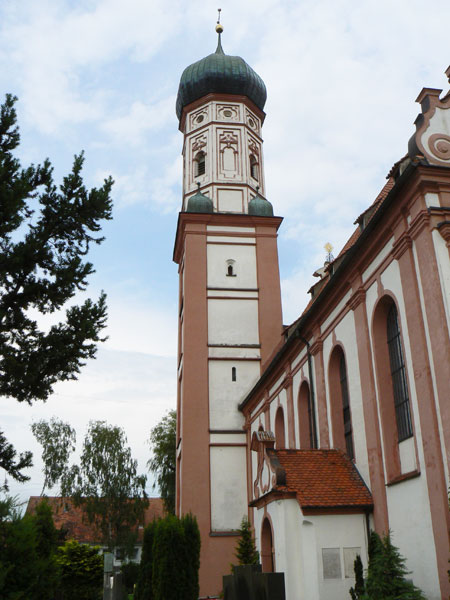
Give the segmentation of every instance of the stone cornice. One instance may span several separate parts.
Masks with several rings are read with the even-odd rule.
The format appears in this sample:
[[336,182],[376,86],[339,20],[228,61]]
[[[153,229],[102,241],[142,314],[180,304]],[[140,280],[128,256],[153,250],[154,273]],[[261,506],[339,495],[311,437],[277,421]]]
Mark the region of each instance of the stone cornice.
[[427,210],[421,210],[413,220],[410,225],[408,231],[408,233],[413,241],[415,239],[418,237],[425,227],[429,226],[430,220],[430,215]]
[[365,302],[366,295],[366,291],[364,288],[360,287],[354,293],[349,300],[348,299],[347,305],[350,309],[354,311],[361,303]]
[[403,233],[399,238],[399,239],[395,241],[392,250],[392,255],[394,259],[398,260],[406,251],[412,247],[412,241],[410,235],[407,233]]

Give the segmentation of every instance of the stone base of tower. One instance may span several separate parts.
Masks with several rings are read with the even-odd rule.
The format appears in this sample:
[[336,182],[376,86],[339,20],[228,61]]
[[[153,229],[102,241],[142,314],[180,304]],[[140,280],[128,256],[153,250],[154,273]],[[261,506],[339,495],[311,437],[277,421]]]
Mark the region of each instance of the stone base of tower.
[[239,535],[225,535],[227,536],[215,535],[211,536],[207,534],[201,536],[202,541],[200,565],[199,579],[200,589],[200,598],[218,598],[222,590],[223,586],[222,577],[231,573],[231,564],[236,563],[235,549]]

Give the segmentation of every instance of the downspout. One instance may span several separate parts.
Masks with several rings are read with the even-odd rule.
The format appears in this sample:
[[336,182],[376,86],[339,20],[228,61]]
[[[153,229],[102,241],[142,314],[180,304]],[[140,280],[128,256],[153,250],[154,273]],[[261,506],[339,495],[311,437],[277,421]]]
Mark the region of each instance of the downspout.
[[310,384],[309,389],[309,400],[311,409],[310,414],[311,414],[310,423],[312,434],[313,439],[312,440],[314,449],[317,449],[318,445],[317,438],[317,427],[316,422],[315,401],[314,382],[313,378],[312,361],[312,357],[310,351],[310,345],[308,341],[298,332],[298,336],[303,343],[305,343],[307,350],[308,368]]

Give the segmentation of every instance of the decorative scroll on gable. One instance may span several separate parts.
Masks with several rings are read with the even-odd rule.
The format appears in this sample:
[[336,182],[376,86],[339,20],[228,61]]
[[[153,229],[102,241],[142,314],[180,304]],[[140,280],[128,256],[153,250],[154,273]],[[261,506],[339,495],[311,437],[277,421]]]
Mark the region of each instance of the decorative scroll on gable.
[[[422,111],[418,116],[415,122],[416,128],[416,132],[409,141],[408,152],[410,158],[414,158],[421,155],[431,164],[442,166],[450,166],[450,92],[440,100],[441,89],[423,88],[416,101],[420,103]],[[445,73],[450,78],[450,66]]]
[[285,471],[279,462],[273,450],[275,442],[275,437],[273,433],[269,431],[259,431],[253,433],[251,444],[251,450],[258,453],[258,463],[256,477],[253,486],[254,499],[256,499],[269,491],[274,487],[278,485],[286,485],[286,475]]

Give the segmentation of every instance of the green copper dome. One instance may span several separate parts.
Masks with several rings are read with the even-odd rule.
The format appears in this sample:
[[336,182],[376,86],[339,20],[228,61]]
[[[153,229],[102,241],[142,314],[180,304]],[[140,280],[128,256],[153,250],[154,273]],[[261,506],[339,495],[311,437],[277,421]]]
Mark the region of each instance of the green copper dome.
[[258,195],[251,199],[248,205],[248,214],[255,216],[266,216],[270,217],[274,216],[272,204],[267,200]]
[[200,192],[200,189],[198,189],[197,193],[189,198],[187,205],[186,212],[195,213],[213,213],[213,203],[211,199]]
[[219,33],[219,40],[216,52],[194,63],[186,68],[181,76],[176,103],[176,113],[179,120],[181,117],[183,108],[192,102],[210,93],[219,93],[245,95],[259,108],[263,110],[267,95],[265,84],[260,77],[241,57],[225,55],[222,48]]

